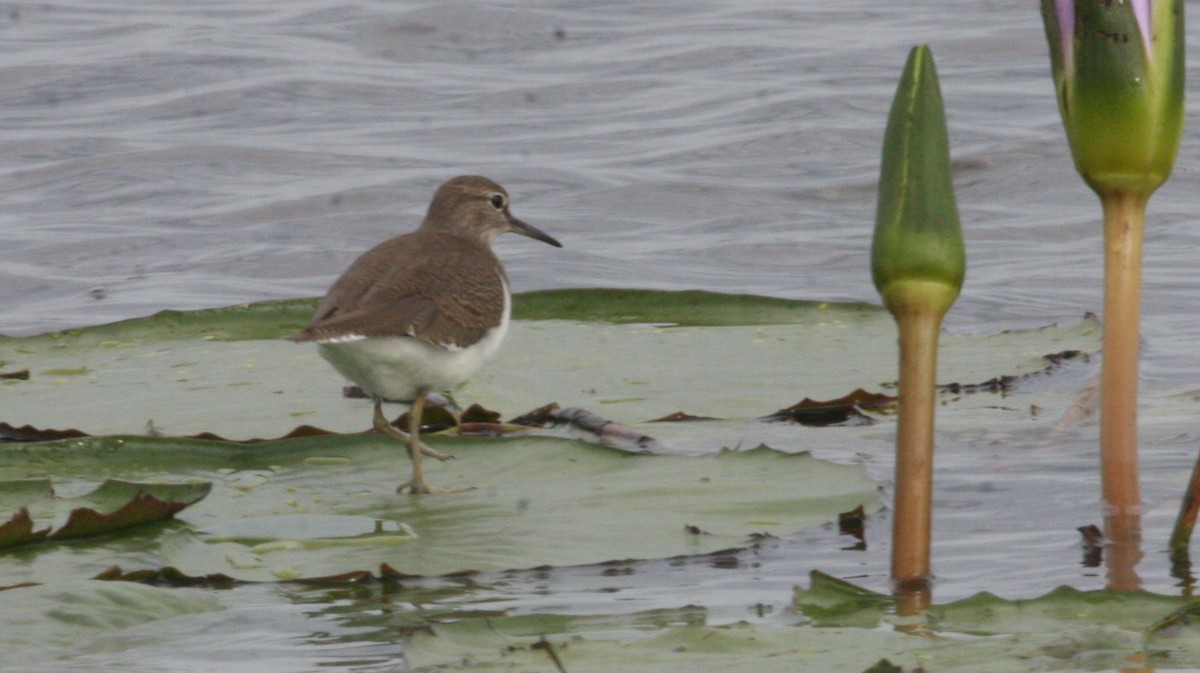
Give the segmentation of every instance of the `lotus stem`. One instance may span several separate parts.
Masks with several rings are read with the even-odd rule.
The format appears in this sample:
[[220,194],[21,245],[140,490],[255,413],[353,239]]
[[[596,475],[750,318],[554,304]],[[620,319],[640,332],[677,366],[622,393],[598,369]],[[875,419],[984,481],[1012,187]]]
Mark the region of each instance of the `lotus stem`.
[[1170,539],[1169,546],[1174,576],[1184,578],[1190,576],[1190,559],[1189,550],[1192,534],[1200,507],[1200,454],[1198,454],[1190,479],[1187,491],[1184,495],[1172,534]]
[[902,611],[923,609],[929,599],[934,419],[938,337],[942,319],[960,293],[966,269],[965,250],[954,192],[944,109],[932,53],[926,44],[911,49],[889,115],[884,138],[876,222],[871,259],[872,280],[898,325],[900,359],[892,554],[892,586]]
[[929,581],[932,516],[934,425],[936,397],[937,352],[941,323],[953,295],[946,301],[922,301],[928,291],[945,296],[952,291],[939,283],[922,283],[921,292],[913,292],[914,301],[889,301],[898,325],[900,361],[892,556],[891,565],[892,581],[898,592],[909,593],[927,590]]
[[1115,191],[1103,195],[1105,262],[1103,345],[1100,396],[1101,415],[1100,424],[1102,495],[1107,514],[1119,515],[1140,514],[1141,502],[1139,488],[1137,445],[1137,408],[1141,267],[1144,216],[1148,193]]

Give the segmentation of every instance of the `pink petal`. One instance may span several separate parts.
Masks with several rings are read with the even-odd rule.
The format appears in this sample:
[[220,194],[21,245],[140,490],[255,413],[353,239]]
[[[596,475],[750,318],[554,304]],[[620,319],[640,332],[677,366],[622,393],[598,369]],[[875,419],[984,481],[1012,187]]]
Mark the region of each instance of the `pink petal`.
[[1142,36],[1144,48],[1148,56],[1152,53],[1151,36],[1151,16],[1152,8],[1151,4],[1152,0],[1130,0],[1134,15]]
[[[1064,69],[1069,72],[1073,66],[1073,44],[1076,27],[1075,22],[1075,0],[1055,0],[1056,13],[1061,43]],[[1150,0],[1142,0],[1147,2]]]

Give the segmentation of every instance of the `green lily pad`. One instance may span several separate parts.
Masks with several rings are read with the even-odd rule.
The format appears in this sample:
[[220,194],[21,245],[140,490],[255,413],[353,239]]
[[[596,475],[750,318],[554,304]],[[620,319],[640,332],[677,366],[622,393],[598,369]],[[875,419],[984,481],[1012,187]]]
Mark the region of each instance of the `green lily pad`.
[[860,505],[873,512],[879,508],[878,484],[855,466],[831,464],[801,453],[788,453],[762,448],[703,456],[636,455],[571,440],[545,437],[483,438],[430,437],[432,445],[457,457],[445,463],[429,461],[427,475],[436,485],[477,487],[468,493],[412,497],[393,492],[408,475],[409,462],[401,444],[379,435],[322,435],[245,445],[231,442],[129,437],[88,438],[6,446],[0,476],[48,477],[74,486],[98,475],[149,476],[168,470],[175,476],[213,482],[211,497],[179,516],[186,524],[141,541],[124,540],[120,551],[104,544],[91,549],[73,547],[71,555],[42,554],[36,567],[0,556],[0,573],[25,581],[48,581],[57,574],[94,574],[114,563],[126,568],[172,566],[191,576],[222,574],[240,580],[265,581],[319,577],[377,569],[384,563],[410,576],[594,563],[617,559],[663,558],[746,546],[755,534],[783,535],[836,519],[837,513]]
[[[412,575],[585,563],[621,558],[653,558],[741,546],[752,533],[782,534],[827,521],[856,506],[878,507],[875,485],[856,467],[828,465],[799,454],[812,442],[847,444],[841,435],[798,433],[791,425],[758,420],[805,397],[831,400],[857,388],[879,389],[895,378],[895,333],[891,317],[879,307],[683,292],[572,290],[518,296],[511,338],[500,356],[456,395],[517,414],[551,401],[588,409],[698,457],[626,455],[561,439],[518,438],[507,440],[430,438],[430,443],[459,455],[457,460],[428,467],[435,485],[475,485],[479,490],[446,498],[400,499],[392,490],[407,477],[408,459],[395,443],[373,436],[312,436],[245,445],[177,439],[206,432],[233,438],[282,437],[300,424],[347,432],[369,428],[370,402],[342,398],[339,378],[310,348],[277,339],[304,324],[312,302],[296,300],[194,312],[173,312],[89,329],[0,341],[0,359],[35,373],[27,380],[7,383],[5,412],[11,425],[81,429],[107,437],[5,445],[0,479],[160,479],[163,474],[214,482],[216,495],[185,518],[196,530],[174,531],[155,554],[190,575],[224,574],[249,580],[323,576],[377,568],[383,562]],[[953,335],[944,340],[942,367],[947,382],[973,382],[1043,370],[1047,353],[1097,348],[1099,331],[1093,319],[1071,325],[989,336]],[[645,423],[677,412],[718,419],[704,422]],[[317,516],[341,517],[346,531],[333,535]],[[988,408],[987,414],[1025,418],[1021,412]],[[783,449],[720,453],[767,444]],[[354,532],[379,523],[383,535]],[[86,371],[78,376],[44,375],[58,370]],[[135,437],[148,430],[173,437]],[[23,570],[19,575],[32,580],[45,575]]]
[[0,670],[18,670],[34,662],[59,659],[65,663],[70,656],[102,639],[142,625],[150,625],[184,615],[212,612],[222,608],[214,593],[191,589],[165,589],[126,582],[109,582],[61,578],[52,585],[22,587],[0,591],[0,614],[4,614],[4,628],[0,630]]
[[[573,290],[517,296],[515,313],[539,319],[515,321],[502,353],[454,395],[465,403],[479,402],[511,417],[554,401],[564,407],[584,407],[627,426],[677,413],[743,421],[769,415],[804,398],[834,399],[860,387],[876,393],[896,379],[895,328],[888,312],[870,305],[799,302],[758,297],[637,291]],[[341,398],[342,379],[309,347],[276,338],[296,329],[311,306],[298,300],[186,313],[174,312],[84,330],[0,341],[0,360],[32,371],[30,379],[5,384],[7,423],[45,428],[74,428],[96,435],[154,433],[186,437],[207,432],[233,439],[281,437],[302,423],[344,433],[370,428],[370,402]],[[944,339],[940,360],[941,382],[970,384],[1040,371],[1048,365],[1043,356],[1069,350],[1092,352],[1099,346],[1099,328],[1092,318],[1071,325],[987,336],[951,335]],[[723,446],[709,444],[693,448],[715,452]],[[688,449],[704,436],[692,431]],[[53,372],[87,372],[65,377]]]
[[170,519],[178,512],[204,498],[212,488],[209,483],[177,484],[144,484],[109,479],[87,494],[72,498],[57,498],[48,479],[23,479],[0,483],[0,512],[15,512],[10,519],[0,524],[0,549],[50,540],[62,540],[101,535],[152,522]]
[[[0,479],[36,481],[12,485],[28,500],[50,477],[63,493],[84,492],[100,479],[212,481],[212,495],[178,514],[179,525],[148,528],[145,535],[105,535],[67,545],[29,545],[0,555],[1,585],[43,582],[47,590],[119,565],[135,578],[140,570],[173,567],[191,577],[222,577],[271,584],[217,591],[220,601],[309,600],[291,579],[365,576],[383,566],[414,576],[501,570],[493,574],[386,582],[376,605],[359,590],[322,617],[344,614],[355,634],[390,642],[407,633],[404,655],[415,670],[553,670],[542,635],[571,671],[641,670],[863,671],[885,657],[905,670],[1001,671],[1117,669],[1134,654],[1153,656],[1166,667],[1195,655],[1185,603],[1104,596],[1052,596],[1025,603],[986,597],[932,608],[925,623],[913,625],[894,616],[889,598],[873,595],[810,597],[752,624],[710,624],[704,606],[628,614],[583,615],[527,614],[530,605],[482,592],[476,583],[537,574],[542,566],[576,566],[614,560],[672,558],[750,547],[761,533],[780,536],[833,521],[840,511],[879,508],[878,484],[865,476],[855,452],[885,444],[887,417],[865,409],[883,428],[822,427],[760,420],[803,399],[833,400],[857,388],[886,394],[895,376],[895,327],[879,307],[689,293],[577,290],[518,296],[509,343],[456,397],[465,404],[479,402],[509,418],[549,402],[584,408],[659,440],[673,455],[634,455],[558,437],[428,437],[430,445],[458,456],[453,462],[428,461],[428,477],[435,486],[477,486],[473,492],[442,496],[397,496],[393,488],[408,476],[408,459],[397,443],[375,435],[311,435],[252,444],[179,438],[204,432],[235,438],[280,437],[303,424],[354,433],[370,426],[370,403],[342,398],[340,378],[308,347],[280,340],[308,321],[311,299],[158,316],[52,335],[0,340],[0,362],[6,371],[29,371],[29,379],[3,379],[5,423],[36,428],[76,428],[103,436],[0,444]],[[1045,355],[1098,349],[1100,332],[1094,318],[1071,324],[997,335],[947,335],[940,354],[942,384],[977,384],[996,379],[1021,387],[1029,375],[1055,365]],[[1067,404],[1067,392],[1037,390],[1014,401],[949,386],[937,413],[943,437],[1028,426],[1033,405]],[[1135,615],[1097,626],[1091,598]],[[74,634],[120,651],[132,641],[81,628]],[[147,628],[131,636],[171,649],[172,637]],[[0,668],[22,661],[16,646],[11,656],[0,651]],[[39,627],[31,626],[10,637],[36,641]],[[70,636],[50,628],[47,648]],[[632,598],[646,595],[614,580]],[[429,597],[452,585],[454,596]]]
[[405,657],[416,671],[516,671],[555,670],[546,649],[551,649],[571,673],[633,669],[641,672],[753,670],[757,672],[840,671],[855,673],[871,669],[883,658],[906,671],[924,670],[963,673],[1020,673],[1145,668],[1160,670],[1192,669],[1200,653],[1200,628],[1186,620],[1176,620],[1168,631],[1156,626],[1191,603],[1186,599],[1143,593],[1103,591],[1083,592],[1063,587],[1036,599],[1009,601],[987,594],[932,608],[921,617],[903,618],[877,608],[889,598],[875,594],[879,601],[864,601],[864,592],[815,578],[813,590],[803,592],[799,607],[841,601],[857,604],[866,615],[854,625],[815,626],[813,622],[708,625],[700,607],[601,617],[551,615],[493,616],[432,623],[425,629],[409,629]]
[[885,315],[881,307],[865,303],[802,301],[742,294],[727,294],[696,290],[680,291],[664,291],[629,289],[556,289],[521,294],[514,297],[513,318],[522,321],[563,320],[625,324],[633,323],[684,326],[740,326],[806,324],[818,321],[865,319]]

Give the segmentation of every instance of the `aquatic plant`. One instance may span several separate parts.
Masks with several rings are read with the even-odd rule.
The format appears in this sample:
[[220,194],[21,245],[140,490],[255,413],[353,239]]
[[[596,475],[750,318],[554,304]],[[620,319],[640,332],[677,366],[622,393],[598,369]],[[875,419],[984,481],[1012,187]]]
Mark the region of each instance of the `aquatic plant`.
[[872,251],[873,282],[896,321],[899,333],[899,393],[892,561],[892,579],[900,592],[927,586],[930,562],[934,408],[939,330],[944,316],[959,294],[965,273],[965,253],[951,176],[948,137],[941,94],[932,54],[925,44],[911,50],[891,108],[883,146],[877,215]]
[[1138,474],[1136,410],[1137,404],[1142,241],[1146,206],[1151,194],[1166,181],[1172,171],[1184,123],[1184,13],[1182,0],[1133,0],[1115,3],[1098,0],[1042,0],[1041,4],[1060,112],[1077,171],[1100,198],[1103,207],[1105,262],[1103,357],[1100,386],[1102,495],[1110,517],[1137,517],[1140,505]]

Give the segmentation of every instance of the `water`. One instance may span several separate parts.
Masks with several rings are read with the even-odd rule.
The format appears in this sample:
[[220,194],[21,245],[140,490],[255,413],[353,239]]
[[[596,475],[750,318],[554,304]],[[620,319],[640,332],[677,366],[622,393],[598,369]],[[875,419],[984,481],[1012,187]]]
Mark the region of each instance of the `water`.
[[[696,288],[797,298],[876,301],[867,269],[882,132],[895,83],[911,44],[930,42],[941,74],[969,261],[968,279],[946,328],[976,334],[1073,320],[1100,307],[1099,205],[1075,175],[1059,123],[1038,9],[1022,0],[948,4],[926,0],[899,3],[790,1],[615,3],[444,3],[239,0],[207,3],[67,0],[0,8],[0,333],[20,335],[140,316],[164,308],[186,309],[317,294],[364,248],[416,225],[436,184],[458,173],[485,173],[510,189],[516,214],[562,240],[561,251],[510,236],[497,245],[517,290],[578,286]],[[1097,589],[1104,573],[1080,566],[1074,527],[1096,521],[1095,426],[1089,424],[1049,451],[1035,449],[1041,437],[955,432],[939,446],[938,599],[950,599],[986,589],[1008,596],[1036,596],[1058,583]],[[1195,432],[1177,419],[1196,405],[1187,393],[1200,386],[1195,210],[1200,143],[1188,132],[1174,177],[1151,201],[1145,256],[1143,454],[1148,531],[1143,577],[1150,589],[1175,592],[1161,548],[1196,448]],[[643,596],[636,607],[684,604],[699,587],[716,621],[744,618],[747,604],[787,602],[787,590],[813,566],[885,587],[886,561],[881,531],[865,556],[836,551],[833,533],[815,533],[832,552],[811,552],[809,536],[763,550],[749,579],[699,565],[672,585],[689,595]],[[542,603],[527,597],[534,580],[514,580],[501,592],[524,609],[559,609],[590,594],[573,592],[580,573],[563,571],[546,581],[561,599]],[[874,475],[888,477],[887,432],[880,431],[880,452],[867,460]],[[328,664],[326,651],[310,643],[291,668]],[[1054,384],[1067,389],[1087,383],[1085,370]],[[279,629],[307,629],[288,611]],[[335,628],[324,615],[310,626],[314,633]],[[1030,532],[1030,517],[1051,521]]]

